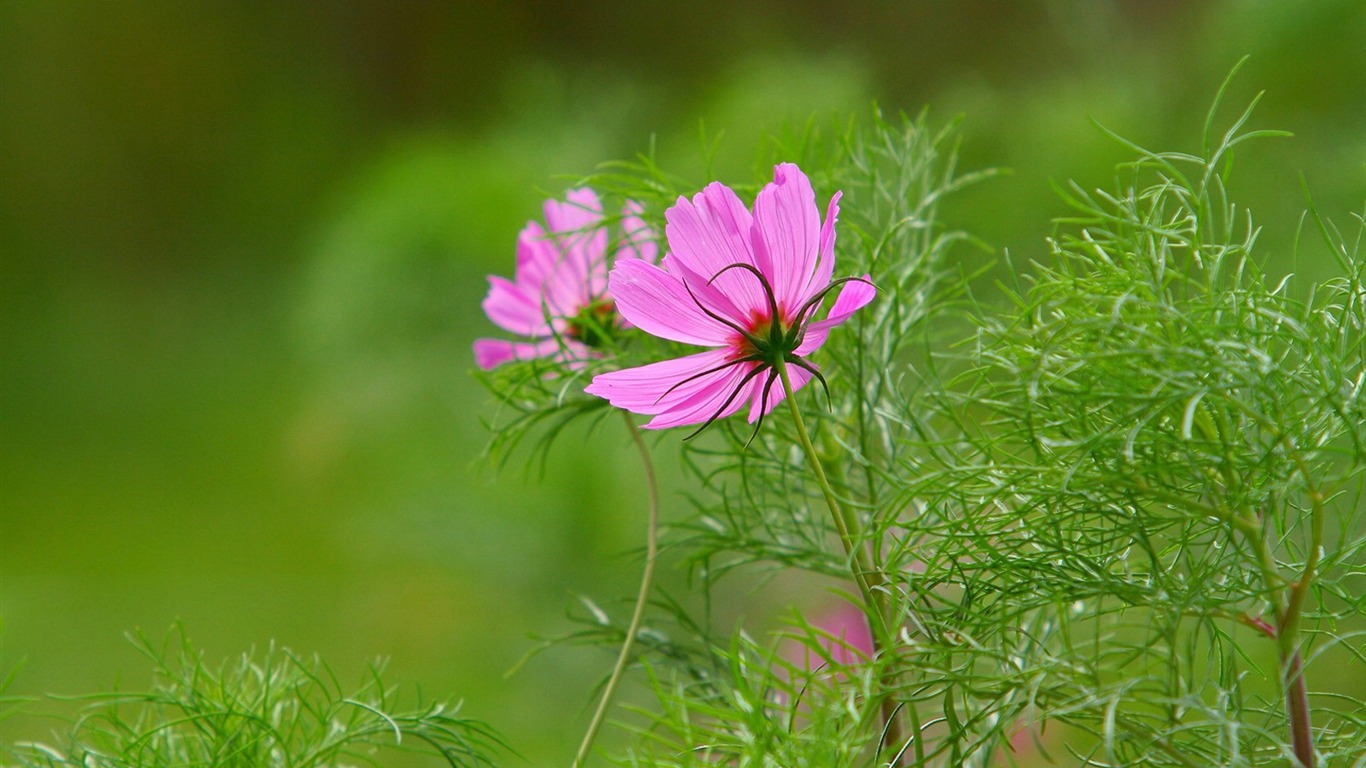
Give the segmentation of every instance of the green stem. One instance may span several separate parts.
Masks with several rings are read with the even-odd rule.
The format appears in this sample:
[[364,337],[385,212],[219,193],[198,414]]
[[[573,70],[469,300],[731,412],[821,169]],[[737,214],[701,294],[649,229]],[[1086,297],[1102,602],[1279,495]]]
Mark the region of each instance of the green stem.
[[1278,640],[1294,753],[1303,768],[1316,768],[1316,758],[1302,652],[1300,645],[1300,627],[1304,601],[1317,574],[1323,537],[1324,495],[1313,479],[1308,466],[1301,455],[1294,452],[1297,470],[1304,479],[1310,502],[1310,542],[1305,564],[1299,578],[1289,585],[1289,595],[1284,601],[1284,609],[1278,619]]
[[572,764],[573,768],[578,768],[584,763],[600,729],[615,693],[623,677],[630,658],[635,639],[642,623],[645,609],[652,586],[658,550],[658,489],[652,460],[640,432],[627,412],[623,411],[629,433],[641,458],[648,490],[646,556],[633,612],[614,667]]
[[794,398],[789,373],[785,362],[779,361],[775,367],[779,375],[800,442],[816,477],[830,511],[862,599],[870,614],[876,613],[874,632],[885,638],[887,630],[885,613],[871,609],[881,607],[881,600],[876,597],[869,578],[873,571],[867,562],[866,556],[857,539],[859,527],[856,519],[847,514],[838,500],[807,431],[799,409]]
[[1304,601],[1317,574],[1322,542],[1325,510],[1323,493],[1314,481],[1307,464],[1288,444],[1287,449],[1294,458],[1298,472],[1304,479],[1310,502],[1310,532],[1305,565],[1298,578],[1289,582],[1281,576],[1265,528],[1265,521],[1260,521],[1257,530],[1258,564],[1268,590],[1276,596],[1276,635],[1287,715],[1290,727],[1292,748],[1299,768],[1316,768],[1316,756],[1312,730],[1312,713],[1310,709],[1300,639],[1300,628]]
[[1287,598],[1287,585],[1275,563],[1274,554],[1263,530],[1258,537],[1258,564],[1267,588],[1276,595],[1275,630],[1287,716],[1290,725],[1292,748],[1300,768],[1315,768],[1315,755],[1312,737],[1311,713],[1309,709],[1302,657],[1298,642],[1299,610],[1301,599],[1295,598],[1301,584],[1306,583],[1303,579],[1291,586]]
[[[1311,504],[1309,546],[1305,564],[1299,578],[1290,583],[1282,576],[1267,534],[1265,520],[1215,508],[1207,508],[1207,513],[1227,522],[1233,529],[1253,541],[1257,556],[1257,565],[1269,594],[1274,595],[1276,603],[1274,636],[1277,642],[1287,717],[1289,723],[1293,753],[1300,768],[1316,768],[1316,759],[1312,730],[1312,714],[1310,709],[1300,639],[1300,627],[1303,603],[1317,574],[1324,524],[1323,493],[1317,486],[1304,459],[1287,437],[1282,444],[1305,483]],[[1227,430],[1221,420],[1217,435],[1207,435],[1228,446]],[[1240,478],[1230,470],[1225,479],[1230,488],[1241,484]],[[1255,411],[1239,404],[1243,411],[1259,421],[1265,422]],[[1180,499],[1166,499],[1155,489],[1150,494],[1162,500],[1180,503]],[[1262,626],[1250,621],[1251,626],[1264,630]],[[1193,508],[1191,502],[1185,502],[1186,506]]]
[[[865,613],[869,620],[875,659],[883,655],[879,652],[890,648],[894,637],[880,574],[869,564],[867,554],[860,541],[861,531],[857,519],[841,505],[825,471],[805,426],[803,418],[796,402],[786,362],[780,359],[775,366],[779,376],[799,440],[806,455],[829,508],[862,599]],[[886,692],[895,677],[890,673],[884,676],[884,690],[881,694],[880,706],[885,727],[884,743],[895,746],[902,740],[896,720],[896,707]]]
[[1292,746],[1297,759],[1303,768],[1315,768],[1316,759],[1312,733],[1312,723],[1301,653],[1297,647],[1290,657],[1282,660],[1287,710],[1291,728]]

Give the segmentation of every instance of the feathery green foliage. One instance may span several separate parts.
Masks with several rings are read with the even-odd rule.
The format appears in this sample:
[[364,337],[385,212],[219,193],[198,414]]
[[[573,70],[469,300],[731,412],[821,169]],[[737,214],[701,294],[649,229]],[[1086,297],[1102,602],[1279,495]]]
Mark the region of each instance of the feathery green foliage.
[[160,648],[142,636],[134,638],[135,646],[155,664],[155,681],[149,690],[113,693],[84,697],[89,703],[83,714],[51,744],[34,742],[9,745],[3,764],[18,768],[166,768],[208,766],[219,768],[327,768],[344,764],[380,764],[379,755],[397,750],[429,756],[430,765],[487,766],[500,741],[485,725],[461,714],[459,706],[419,702],[414,709],[398,709],[394,691],[384,685],[378,666],[355,692],[348,694],[323,662],[274,647],[262,654],[249,654],[210,668],[181,634],[177,648],[172,634]]
[[[1264,273],[1254,222],[1228,192],[1235,147],[1280,133],[1249,129],[1251,105],[1219,132],[1221,89],[1197,153],[1155,152],[1124,142],[1136,155],[1113,190],[1060,189],[1075,215],[1060,221],[1045,258],[1011,270],[998,303],[948,253],[968,238],[940,224],[935,208],[944,196],[987,174],[956,175],[949,130],[932,132],[921,119],[874,120],[825,142],[811,129],[779,152],[812,161],[819,196],[841,188],[840,273],[871,272],[879,300],[834,333],[817,359],[831,383],[830,394],[801,392],[798,404],[866,561],[841,553],[792,425],[772,415],[758,432],[732,418],[684,447],[695,513],[674,527],[672,544],[707,591],[746,572],[798,569],[829,577],[853,599],[849,569],[866,568],[875,593],[869,619],[886,610],[893,630],[874,660],[853,667],[800,708],[792,671],[763,640],[695,635],[645,647],[694,648],[688,655],[645,653],[660,709],[646,713],[641,745],[624,760],[631,765],[1003,765],[1052,757],[1086,765],[1331,764],[1366,751],[1362,703],[1315,676],[1322,658],[1364,659],[1362,467],[1366,460],[1366,261],[1359,245],[1314,213],[1307,221],[1331,253],[1339,276],[1313,286]],[[819,633],[797,633],[812,654],[823,648]],[[647,193],[643,185],[616,184],[623,197]],[[708,622],[675,620],[677,632]]]

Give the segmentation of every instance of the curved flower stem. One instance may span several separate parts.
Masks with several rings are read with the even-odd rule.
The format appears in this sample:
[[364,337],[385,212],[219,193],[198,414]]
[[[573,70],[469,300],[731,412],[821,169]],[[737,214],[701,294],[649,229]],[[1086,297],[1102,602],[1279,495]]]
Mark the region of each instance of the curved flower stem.
[[[874,643],[874,658],[891,647],[893,633],[881,577],[868,561],[867,553],[860,543],[860,529],[857,519],[841,505],[830,483],[808,433],[794,396],[789,372],[785,361],[779,359],[774,366],[780,379],[799,439],[829,508],[870,622],[871,633]],[[880,703],[885,727],[884,744],[897,745],[901,738],[897,725],[895,705],[883,690]],[[889,675],[884,677],[884,682],[890,683]]]
[[640,456],[648,489],[647,518],[646,556],[635,604],[613,671],[604,688],[595,711],[572,764],[573,768],[579,768],[584,762],[606,717],[607,711],[628,665],[635,639],[642,623],[645,609],[652,586],[658,550],[658,488],[652,460],[638,428],[627,411],[622,411],[631,438]]
[[887,631],[885,612],[881,611],[882,601],[875,593],[869,578],[873,571],[867,562],[866,554],[858,544],[858,522],[845,512],[829,482],[821,462],[806,430],[803,419],[794,399],[789,373],[785,362],[779,361],[776,366],[793,419],[799,439],[829,508],[863,601],[869,612],[876,614],[873,630],[885,640]]

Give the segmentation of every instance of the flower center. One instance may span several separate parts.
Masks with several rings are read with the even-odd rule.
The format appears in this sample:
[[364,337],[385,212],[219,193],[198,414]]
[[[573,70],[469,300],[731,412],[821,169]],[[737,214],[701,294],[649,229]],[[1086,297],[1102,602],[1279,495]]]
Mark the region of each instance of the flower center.
[[734,343],[737,357],[757,357],[762,364],[775,367],[780,361],[789,360],[800,342],[800,327],[796,326],[788,327],[782,320],[769,317],[767,313],[756,312],[746,325],[747,335],[738,336]]
[[573,317],[568,319],[565,335],[591,348],[603,347],[611,341],[619,327],[615,310],[615,304],[611,299],[594,299]]

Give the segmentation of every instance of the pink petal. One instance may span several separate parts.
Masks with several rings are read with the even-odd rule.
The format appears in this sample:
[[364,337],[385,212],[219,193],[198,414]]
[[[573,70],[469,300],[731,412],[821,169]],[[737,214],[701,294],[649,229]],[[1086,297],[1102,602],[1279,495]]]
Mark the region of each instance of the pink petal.
[[628,200],[623,210],[623,217],[621,221],[623,240],[622,244],[615,254],[617,260],[628,259],[639,259],[653,263],[658,260],[658,248],[655,231],[640,215],[644,208],[637,202]]
[[833,273],[835,258],[834,250],[835,242],[835,226],[839,212],[838,203],[842,196],[842,192],[836,191],[829,201],[820,236],[819,259],[811,280],[803,292],[803,301],[812,296],[830,283]]
[[589,394],[605,398],[613,405],[635,413],[657,416],[645,427],[658,428],[701,423],[713,417],[721,418],[737,411],[745,402],[745,396],[738,396],[725,403],[755,363],[727,364],[731,356],[729,350],[710,350],[701,353],[642,366],[598,375],[585,390]]
[[842,323],[852,316],[854,312],[871,302],[876,296],[877,290],[869,274],[864,274],[860,278],[851,280],[843,284],[835,303],[831,308],[825,320],[819,322],[833,326]]
[[[767,372],[756,378],[750,398],[750,410],[748,416],[749,423],[754,423],[763,415],[769,414],[785,399],[786,395],[779,378],[774,376],[770,384]],[[794,393],[799,390],[814,377],[799,366],[788,364],[788,373]],[[768,390],[765,401],[765,384]]]
[[[638,214],[643,213],[643,206],[635,201],[627,201],[623,209],[623,217],[621,221],[623,241],[616,251],[614,264],[631,259],[655,263],[658,258],[658,247],[656,231]],[[623,328],[635,328],[634,324],[622,317],[621,322]],[[611,292],[609,275],[609,292]]]
[[602,205],[597,195],[591,188],[577,188],[566,191],[564,201],[552,198],[544,203],[544,217],[548,231],[558,234],[574,232],[585,232],[599,229],[602,218]]
[[825,319],[809,323],[801,345],[795,350],[795,354],[802,356],[811,354],[825,342],[830,329],[846,321],[859,309],[871,302],[876,296],[877,290],[870,280],[870,276],[865,274],[861,280],[851,280],[843,285],[835,302]]
[[736,334],[733,330],[705,314],[689,294],[679,278],[645,261],[633,259],[619,259],[610,276],[609,291],[616,303],[618,313],[629,323],[653,335],[679,342],[710,346],[723,346]]
[[534,297],[538,306],[544,303],[541,313],[557,317],[568,317],[577,313],[587,302],[589,294],[585,285],[585,276],[579,273],[569,264],[561,245],[536,222],[529,222],[519,235],[517,245],[517,267],[515,277],[516,285],[529,297]]
[[752,216],[732,190],[719,182],[712,182],[690,201],[682,197],[666,213],[666,235],[673,258],[688,271],[685,277],[694,288],[709,281],[734,304],[734,308],[726,313],[735,317],[747,316],[756,311],[767,312],[768,300],[756,276],[742,269],[726,269],[736,263],[757,267],[751,247],[750,235]]
[[673,401],[669,409],[642,426],[652,429],[662,429],[677,426],[701,424],[711,420],[727,417],[739,411],[748,399],[747,393],[757,379],[763,378],[761,373],[747,379],[758,364],[751,362],[733,364],[723,370],[710,373],[698,378],[703,384],[686,396]]
[[821,234],[821,224],[813,190],[808,179],[795,164],[785,163],[775,167],[774,180],[760,191],[755,201],[752,231],[752,239],[756,264],[769,281],[780,305],[785,313],[794,312],[810,294],[806,292],[817,263]]
[[809,673],[824,669],[831,664],[836,668],[830,670],[842,678],[846,671],[838,668],[866,664],[873,655],[873,643],[866,616],[858,607],[848,603],[843,603],[832,609],[828,609],[810,623],[811,641],[805,642],[792,637],[785,640],[782,647],[782,656],[791,665]]
[[728,296],[705,276],[691,269],[671,252],[663,257],[662,266],[668,273],[674,276],[685,286],[684,290],[688,293],[690,302],[699,303],[711,313],[725,319],[729,322],[743,328],[748,328],[756,317],[766,316],[768,312],[758,313],[748,310],[743,310]]
[[551,327],[546,317],[546,309],[539,304],[537,295],[527,291],[523,285],[516,285],[502,277],[489,276],[490,290],[481,306],[492,322],[510,332],[525,336],[543,336],[551,334]]
[[484,370],[490,370],[511,360],[526,360],[554,355],[559,352],[559,344],[552,338],[532,343],[514,342],[495,339],[477,339],[472,346],[477,366]]
[[872,638],[866,615],[857,607],[848,603],[842,603],[839,607],[819,619],[816,623],[817,627],[829,633],[833,639],[824,640],[822,644],[828,648],[834,661],[841,664],[849,664],[865,662],[872,657],[874,651]]
[[536,222],[529,222],[519,233],[517,241],[515,281],[520,284],[535,286],[539,289],[553,272],[560,257],[559,251],[549,239],[541,225]]
[[562,255],[554,287],[569,290],[575,311],[606,290],[607,231],[601,226],[603,218],[601,204],[595,192],[587,187],[566,191],[566,201],[548,200],[544,207],[546,227]]

